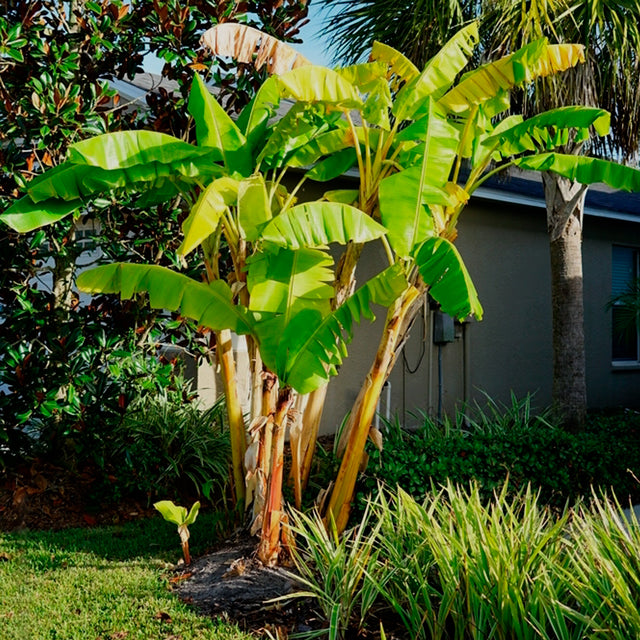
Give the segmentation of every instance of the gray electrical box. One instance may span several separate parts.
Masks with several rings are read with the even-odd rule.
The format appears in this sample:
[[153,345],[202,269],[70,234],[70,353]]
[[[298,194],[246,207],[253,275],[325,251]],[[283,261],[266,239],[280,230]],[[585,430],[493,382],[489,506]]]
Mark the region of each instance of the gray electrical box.
[[441,311],[437,311],[434,313],[433,338],[433,342],[438,345],[449,343],[455,341],[455,330],[454,319]]

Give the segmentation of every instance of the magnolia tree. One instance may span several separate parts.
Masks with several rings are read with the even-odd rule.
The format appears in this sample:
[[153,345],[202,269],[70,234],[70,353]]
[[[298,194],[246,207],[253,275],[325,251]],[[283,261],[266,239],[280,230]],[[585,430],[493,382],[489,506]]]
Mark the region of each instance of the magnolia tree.
[[[340,470],[324,505],[327,519],[343,530],[380,391],[427,291],[446,312],[458,318],[483,314],[475,289],[454,243],[458,219],[471,194],[489,175],[508,166],[552,165],[555,172],[579,172],[581,179],[640,189],[640,173],[604,162],[580,163],[552,151],[570,136],[581,137],[608,129],[608,114],[601,110],[567,106],[525,121],[517,115],[499,119],[509,108],[509,89],[581,63],[582,47],[536,42],[504,58],[460,77],[479,37],[473,23],[453,37],[421,71],[394,49],[374,43],[371,62],[335,70],[312,66],[280,42],[244,26],[226,24],[204,36],[216,53],[265,64],[272,74],[234,123],[197,77],[192,87],[188,108],[195,121],[197,146],[155,132],[123,132],[100,136],[71,146],[67,161],[27,185],[26,195],[3,214],[2,220],[23,232],[78,212],[96,195],[116,190],[142,191],[159,200],[180,193],[192,207],[183,225],[182,256],[196,249],[202,253],[205,272],[200,282],[163,267],[117,263],[83,273],[76,283],[86,291],[117,292],[126,298],[145,291],[152,307],[176,310],[215,332],[232,433],[235,492],[254,504],[254,528],[261,531],[259,555],[266,564],[276,562],[281,541],[284,430],[291,429],[294,485],[299,500],[313,450],[324,387],[346,354],[354,320],[371,316],[371,302],[389,308],[379,347],[347,426]],[[248,336],[254,357],[253,416],[247,432],[234,387],[236,372],[229,340],[231,331]],[[304,180],[328,181],[356,165],[360,173],[359,189],[327,192],[322,200],[298,205],[295,195]],[[356,267],[364,242],[383,242],[389,265],[385,270],[355,289]],[[335,266],[325,247],[333,242],[345,245],[345,252]],[[296,169],[302,178],[290,192],[282,186],[287,170]],[[305,411],[293,411],[296,395],[311,394]],[[220,257],[223,249],[231,255],[231,268],[226,271]],[[294,103],[283,115],[277,113],[283,97]],[[459,183],[463,161],[471,168],[465,183]]]

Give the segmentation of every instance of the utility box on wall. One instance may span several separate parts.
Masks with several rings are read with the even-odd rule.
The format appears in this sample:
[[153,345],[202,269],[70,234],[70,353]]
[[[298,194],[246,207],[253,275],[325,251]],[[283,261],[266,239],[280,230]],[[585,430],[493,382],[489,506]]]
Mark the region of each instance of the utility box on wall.
[[434,314],[433,325],[433,340],[434,344],[441,345],[455,341],[455,326],[453,317],[450,316],[440,311],[436,311]]

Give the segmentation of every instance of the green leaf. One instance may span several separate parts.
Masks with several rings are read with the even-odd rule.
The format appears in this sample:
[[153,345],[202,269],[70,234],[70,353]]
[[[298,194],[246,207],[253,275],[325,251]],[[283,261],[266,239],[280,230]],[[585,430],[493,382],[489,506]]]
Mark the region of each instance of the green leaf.
[[287,165],[291,167],[301,167],[308,166],[314,163],[324,156],[328,156],[349,147],[354,147],[352,132],[347,128],[343,127],[320,134],[314,137],[294,152],[287,161]]
[[314,167],[305,174],[307,178],[319,182],[328,182],[344,174],[357,163],[357,154],[355,148],[347,148],[335,153],[314,165]]
[[293,249],[321,247],[333,243],[345,244],[350,241],[361,243],[371,241],[385,234],[386,229],[360,210],[347,204],[316,201],[295,206],[274,218],[264,229],[261,237],[265,241],[278,246]]
[[182,228],[184,239],[178,250],[178,254],[184,256],[200,245],[207,238],[217,230],[219,222],[227,207],[224,198],[218,189],[217,181],[214,181],[202,192],[187,218],[183,221]]
[[338,190],[333,190],[325,192],[323,197],[330,202],[340,203],[354,205],[359,201],[359,191],[356,189],[340,189]]
[[638,192],[640,188],[640,170],[629,167],[610,161],[582,156],[554,153],[545,153],[516,159],[514,163],[521,168],[537,171],[550,171],[583,184],[603,183],[615,189]]
[[25,196],[14,202],[0,217],[3,222],[19,233],[26,233],[33,230],[56,222],[82,208],[83,204],[82,200],[62,200],[52,199],[34,203],[29,196]]
[[264,135],[268,128],[268,121],[276,114],[280,101],[280,91],[277,77],[270,77],[265,81],[249,104],[244,108],[237,119],[236,124],[246,137],[248,145],[251,149],[255,149],[260,143]]
[[189,526],[194,523],[196,519],[199,512],[200,506],[201,506],[199,501],[196,501],[192,506],[188,514],[183,523],[184,525]]
[[394,48],[377,41],[373,41],[370,59],[374,61],[380,61],[385,63],[389,66],[391,70],[401,81],[410,82],[419,75],[419,69],[406,57]]
[[248,272],[247,283],[250,293],[250,310],[255,311],[282,314],[286,325],[290,318],[304,308],[314,308],[324,312],[329,309],[329,302],[334,294],[334,288],[328,283],[333,283],[333,259],[326,253],[317,249],[303,249],[297,250],[279,249],[274,252],[258,253],[248,259]]
[[367,96],[363,110],[363,117],[368,122],[389,131],[389,122],[388,111],[392,105],[391,93],[387,79],[388,66],[386,62],[380,61],[371,62],[358,64],[336,69],[336,72],[347,80],[358,89],[361,94]]
[[548,45],[546,38],[533,42],[512,54],[465,74],[459,83],[438,101],[448,111],[455,113],[463,113],[469,110],[471,106],[484,103],[506,91],[527,82],[531,82],[537,78],[563,71],[584,61],[584,49],[579,45]]
[[187,511],[185,507],[176,505],[171,501],[166,500],[154,503],[153,507],[160,512],[164,519],[178,526],[184,524],[187,516]]
[[336,72],[325,67],[315,66],[304,66],[283,74],[278,80],[282,97],[292,98],[298,101],[310,103],[322,103],[341,110],[362,108],[362,101],[355,87]]
[[176,161],[169,164],[150,162],[122,169],[108,170],[88,165],[65,162],[37,177],[27,185],[27,194],[35,203],[53,199],[74,200],[100,195],[115,189],[123,188],[129,191],[142,191],[153,188],[163,188],[168,181],[187,189],[197,181],[206,182],[222,173],[222,168],[212,162],[212,158],[205,155],[196,155],[193,159]]
[[610,115],[606,110],[579,106],[570,106],[550,110],[535,116],[490,136],[483,141],[483,146],[490,147],[496,147],[496,151],[505,156],[515,155],[528,151],[549,150],[568,143],[570,131],[576,131],[575,142],[588,140],[590,127],[594,127],[597,134],[601,136],[607,135],[610,128]]
[[463,319],[472,314],[476,316],[478,320],[482,319],[483,310],[478,298],[475,288],[460,254],[454,245],[446,239],[438,237],[428,238],[415,252],[415,260],[424,282],[430,287],[429,293],[440,305],[441,309],[446,313],[458,319]]
[[429,204],[448,206],[456,204],[456,197],[447,188],[449,176],[453,162],[456,156],[458,134],[438,111],[433,101],[428,97],[429,110],[424,140],[420,148],[422,157],[419,164],[385,178],[380,184],[379,193],[381,220],[388,230],[389,242],[396,253],[403,258],[409,257],[415,245],[433,233],[433,220],[428,208]]
[[260,236],[260,230],[272,217],[269,199],[264,179],[260,173],[244,180],[239,183],[238,192],[238,215],[240,230],[243,238],[250,242],[254,242]]
[[346,355],[346,346],[352,339],[353,322],[360,322],[363,317],[373,321],[375,318],[370,307],[372,303],[388,307],[408,285],[401,266],[396,264],[371,279],[354,293],[346,302],[333,312],[323,316],[319,311],[307,309],[295,316],[283,331],[278,346],[276,371],[281,380],[300,393],[307,393],[326,383],[330,376]]
[[243,175],[250,175],[252,168],[252,164],[245,137],[207,88],[199,75],[195,74],[189,98],[188,108],[196,123],[196,133],[198,145],[202,147],[212,148],[218,151],[226,169],[230,173],[235,171]]
[[472,22],[454,35],[427,64],[422,72],[399,91],[393,106],[393,113],[400,120],[412,120],[420,110],[423,102],[428,97],[438,100],[452,84],[459,73],[467,64],[479,40],[478,27],[476,22]]
[[99,135],[76,143],[69,148],[68,162],[75,164],[88,165],[108,170],[122,169],[151,163],[172,164],[182,161],[186,161],[209,154],[207,150],[199,149],[195,146],[169,135],[153,131],[141,130],[137,131],[121,131]]
[[119,293],[122,299],[129,299],[138,293],[149,293],[150,307],[180,312],[183,316],[193,319],[200,325],[216,331],[229,328],[239,334],[250,334],[254,318],[243,306],[234,304],[231,289],[224,281],[215,281],[207,285],[160,266],[123,263],[117,263],[102,266],[82,272],[77,279],[77,288],[90,293]]

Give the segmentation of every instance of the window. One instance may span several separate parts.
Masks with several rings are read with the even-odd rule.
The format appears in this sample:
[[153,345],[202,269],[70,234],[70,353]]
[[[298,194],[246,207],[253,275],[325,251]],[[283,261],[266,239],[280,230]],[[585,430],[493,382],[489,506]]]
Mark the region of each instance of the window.
[[[637,318],[638,304],[632,293],[633,289],[632,284],[637,283],[640,276],[640,250],[636,248],[614,246],[612,258],[612,297],[614,301],[611,306],[613,316],[612,331],[612,358],[614,362],[640,362],[640,355],[639,325]],[[627,300],[615,300],[615,298],[627,293]]]

